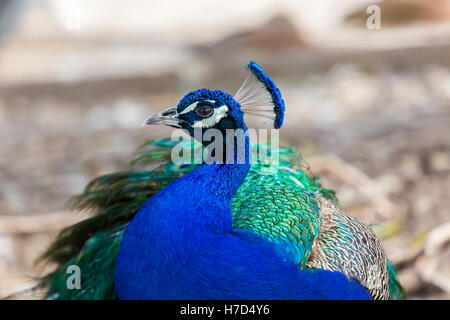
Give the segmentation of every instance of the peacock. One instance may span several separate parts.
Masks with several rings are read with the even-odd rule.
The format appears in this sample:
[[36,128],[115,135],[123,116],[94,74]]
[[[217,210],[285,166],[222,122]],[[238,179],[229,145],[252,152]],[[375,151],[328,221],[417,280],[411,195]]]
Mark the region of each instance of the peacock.
[[[360,299],[401,299],[404,291],[397,278],[394,265],[388,260],[380,242],[370,227],[341,210],[333,191],[322,186],[317,178],[311,175],[306,164],[294,149],[278,146],[270,141],[253,143],[243,114],[249,114],[269,119],[274,129],[279,129],[284,121],[285,104],[280,91],[273,81],[257,63],[251,61],[247,66],[248,76],[235,97],[221,90],[201,89],[187,93],[175,107],[153,115],[145,120],[145,125],[165,125],[187,133],[192,139],[168,139],[147,141],[137,150],[128,170],[101,176],[90,182],[82,193],[71,200],[71,205],[78,210],[91,210],[92,216],[64,229],[40,259],[57,265],[56,269],[39,280],[38,288],[45,289],[45,299]],[[67,286],[68,268],[74,265],[81,269],[81,288],[74,289]],[[226,138],[204,139],[203,135],[212,129]],[[188,155],[188,161],[173,161],[175,150]],[[265,158],[255,156],[263,151],[270,156]],[[230,130],[241,134],[227,136]]]

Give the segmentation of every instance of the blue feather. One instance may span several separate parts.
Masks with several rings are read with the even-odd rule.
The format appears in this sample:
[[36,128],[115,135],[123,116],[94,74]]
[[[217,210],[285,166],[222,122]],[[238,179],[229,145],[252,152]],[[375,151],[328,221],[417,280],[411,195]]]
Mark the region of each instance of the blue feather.
[[274,127],[277,129],[281,127],[283,123],[285,111],[285,104],[280,91],[273,81],[263,70],[258,64],[252,61],[247,66],[250,71],[257,77],[259,81],[263,83],[270,94],[272,98],[274,105],[274,112],[276,116],[274,123]]

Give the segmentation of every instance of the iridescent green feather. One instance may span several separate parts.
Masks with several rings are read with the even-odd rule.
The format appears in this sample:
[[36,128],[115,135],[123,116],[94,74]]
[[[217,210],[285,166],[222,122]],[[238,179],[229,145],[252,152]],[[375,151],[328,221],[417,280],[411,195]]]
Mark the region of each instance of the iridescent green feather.
[[233,223],[234,227],[252,231],[275,243],[290,244],[294,255],[293,260],[303,267],[306,263],[314,240],[318,235],[320,227],[320,212],[312,193],[292,180],[297,178],[293,172],[285,172],[278,167],[272,168],[272,174],[261,174],[264,170],[262,164],[258,163],[252,167],[247,177],[234,198],[232,203]]
[[[121,238],[125,225],[121,226],[108,232],[100,232],[91,237],[85,244],[78,254],[70,259],[59,267],[56,272],[51,274],[42,280],[49,289],[46,299],[75,300],[105,300],[118,299],[114,289],[114,279],[113,275],[115,262],[115,257],[117,256]],[[67,284],[70,274],[66,272],[73,265],[80,267],[81,289],[74,288],[69,290]]]
[[398,280],[395,264],[390,261],[388,261],[387,266],[389,278],[389,299],[392,300],[401,300],[406,298],[406,294],[405,290]]

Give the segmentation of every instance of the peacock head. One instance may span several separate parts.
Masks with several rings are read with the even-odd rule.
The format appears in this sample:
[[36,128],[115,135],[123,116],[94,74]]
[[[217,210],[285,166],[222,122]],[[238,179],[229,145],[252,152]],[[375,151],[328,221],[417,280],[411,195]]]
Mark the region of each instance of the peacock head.
[[221,130],[232,129],[247,129],[243,117],[243,112],[238,102],[230,95],[219,90],[202,89],[190,92],[182,98],[177,107],[168,109],[152,116],[147,119],[145,123],[149,125],[154,124],[162,124],[187,130],[192,136],[195,129],[199,129],[206,130],[212,128]]
[[144,125],[165,125],[186,130],[193,138],[196,130],[204,131],[210,129],[217,129],[224,133],[229,129],[234,130],[241,129],[246,131],[247,127],[244,118],[244,113],[246,113],[272,120],[275,128],[280,128],[283,122],[285,106],[279,90],[276,86],[271,78],[267,76],[260,66],[254,62],[250,62],[247,66],[249,73],[248,77],[234,97],[227,93],[219,90],[201,89],[190,92],[181,99],[177,106],[152,115],[145,120]]

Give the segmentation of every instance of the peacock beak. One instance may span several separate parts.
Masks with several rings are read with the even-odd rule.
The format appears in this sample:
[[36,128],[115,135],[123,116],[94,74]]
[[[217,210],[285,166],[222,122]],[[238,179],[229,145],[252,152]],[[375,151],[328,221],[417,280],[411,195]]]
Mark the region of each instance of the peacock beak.
[[165,125],[177,128],[181,128],[180,124],[179,124],[182,120],[178,118],[178,115],[177,108],[172,108],[165,110],[158,113],[150,116],[144,121],[143,126],[150,125]]

